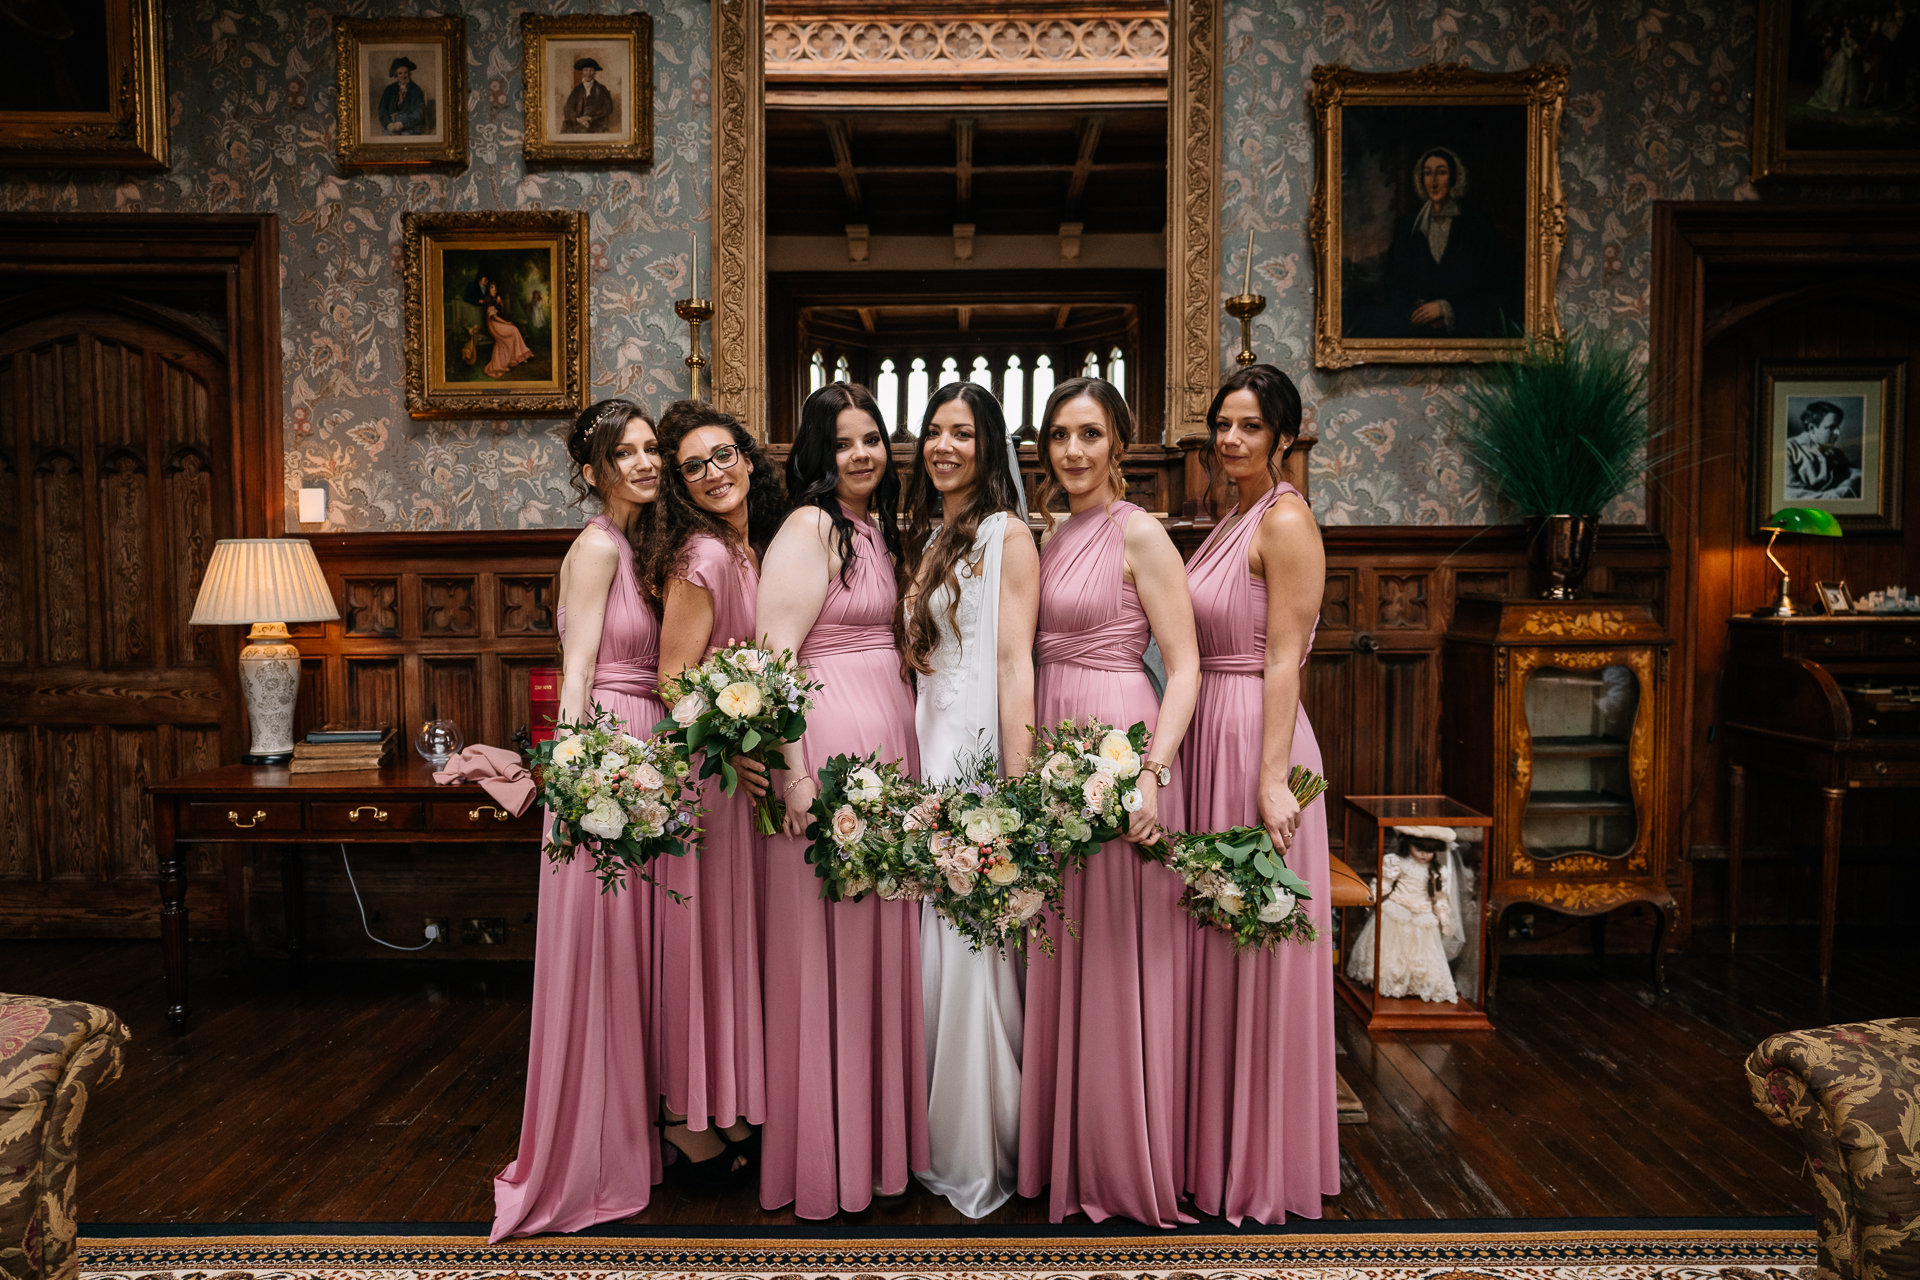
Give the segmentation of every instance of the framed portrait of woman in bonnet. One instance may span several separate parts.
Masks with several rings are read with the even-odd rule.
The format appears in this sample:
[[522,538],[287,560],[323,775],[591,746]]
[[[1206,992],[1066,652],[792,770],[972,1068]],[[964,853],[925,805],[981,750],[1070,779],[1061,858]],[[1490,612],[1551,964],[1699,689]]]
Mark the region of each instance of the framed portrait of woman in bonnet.
[[638,13],[607,16],[569,16],[523,15],[525,131],[523,152],[528,162],[580,162],[651,163],[653,145],[651,16]]

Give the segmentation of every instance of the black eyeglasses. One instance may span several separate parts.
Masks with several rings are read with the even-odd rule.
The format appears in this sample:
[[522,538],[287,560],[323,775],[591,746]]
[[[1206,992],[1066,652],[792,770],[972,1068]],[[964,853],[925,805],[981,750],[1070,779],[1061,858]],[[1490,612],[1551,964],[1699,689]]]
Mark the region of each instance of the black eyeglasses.
[[700,482],[710,464],[719,471],[724,472],[732,469],[738,462],[741,452],[738,446],[728,445],[720,448],[706,458],[689,460],[679,464],[678,470],[688,484]]

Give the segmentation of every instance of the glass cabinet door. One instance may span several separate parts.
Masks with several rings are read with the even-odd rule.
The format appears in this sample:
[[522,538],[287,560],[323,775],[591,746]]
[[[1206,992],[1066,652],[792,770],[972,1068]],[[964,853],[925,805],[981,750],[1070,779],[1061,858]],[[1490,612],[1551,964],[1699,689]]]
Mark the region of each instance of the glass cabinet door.
[[1531,788],[1522,822],[1522,844],[1532,856],[1546,861],[1573,855],[1622,857],[1632,850],[1638,827],[1628,768],[1628,747],[1642,691],[1633,669],[1616,663],[1592,672],[1542,666],[1528,675],[1524,691],[1524,704],[1531,741]]

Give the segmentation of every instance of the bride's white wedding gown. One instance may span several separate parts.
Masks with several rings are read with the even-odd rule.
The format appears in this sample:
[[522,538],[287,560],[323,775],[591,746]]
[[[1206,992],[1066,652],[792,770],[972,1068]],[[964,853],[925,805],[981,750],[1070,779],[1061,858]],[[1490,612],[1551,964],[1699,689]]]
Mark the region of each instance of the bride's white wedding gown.
[[[917,1173],[921,1181],[971,1218],[986,1216],[1013,1195],[1017,1174],[1022,1027],[1022,960],[1018,953],[976,953],[929,904],[922,909],[922,968],[929,1071],[928,1124],[931,1168]],[[972,552],[978,573],[961,566],[957,631],[946,622],[952,591],[942,586],[930,601],[940,634],[932,658],[934,673],[921,681],[915,714],[923,778],[937,783],[959,773],[959,760],[986,747],[998,754],[997,621],[1003,540],[1008,516],[1002,512],[982,520]]]

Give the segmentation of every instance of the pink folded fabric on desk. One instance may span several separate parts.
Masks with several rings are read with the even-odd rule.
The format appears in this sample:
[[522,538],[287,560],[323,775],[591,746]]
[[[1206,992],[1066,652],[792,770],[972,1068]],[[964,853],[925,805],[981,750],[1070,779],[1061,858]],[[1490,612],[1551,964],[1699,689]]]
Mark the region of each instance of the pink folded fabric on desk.
[[517,817],[524,813],[534,800],[537,788],[520,755],[512,750],[477,744],[463,750],[448,760],[445,768],[432,774],[436,784],[450,784],[471,781],[479,784],[491,798]]

